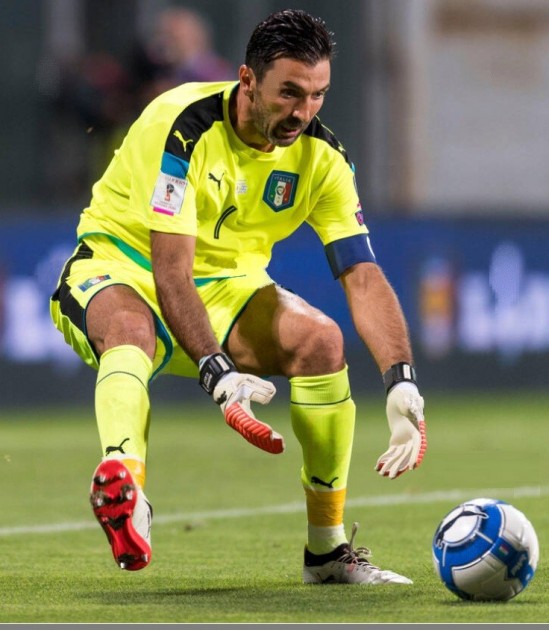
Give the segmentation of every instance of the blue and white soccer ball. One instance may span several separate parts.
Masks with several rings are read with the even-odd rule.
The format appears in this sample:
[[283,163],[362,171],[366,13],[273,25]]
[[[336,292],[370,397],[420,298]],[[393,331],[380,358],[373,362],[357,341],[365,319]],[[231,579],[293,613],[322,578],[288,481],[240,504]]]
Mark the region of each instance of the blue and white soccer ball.
[[444,517],[435,532],[432,544],[433,559],[436,571],[446,587],[462,599],[482,601],[509,600],[525,589],[535,574],[539,556],[539,546],[536,533],[531,523],[522,512],[504,501],[487,498],[476,498],[458,505]]

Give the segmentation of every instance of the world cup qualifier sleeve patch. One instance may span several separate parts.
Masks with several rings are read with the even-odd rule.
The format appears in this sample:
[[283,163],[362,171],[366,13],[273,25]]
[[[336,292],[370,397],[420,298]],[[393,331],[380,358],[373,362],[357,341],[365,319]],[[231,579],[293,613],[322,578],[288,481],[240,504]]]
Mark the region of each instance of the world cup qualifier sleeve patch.
[[172,216],[180,213],[184,200],[187,183],[186,179],[181,178],[161,172],[158,177],[155,186],[150,204],[155,212]]

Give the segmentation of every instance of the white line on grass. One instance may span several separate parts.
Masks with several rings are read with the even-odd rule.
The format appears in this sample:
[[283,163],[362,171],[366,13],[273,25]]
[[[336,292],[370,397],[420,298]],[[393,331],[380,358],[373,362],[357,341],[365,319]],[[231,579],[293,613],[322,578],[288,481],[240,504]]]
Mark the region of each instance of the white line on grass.
[[[409,504],[421,504],[447,501],[454,503],[478,497],[488,497],[506,500],[512,500],[516,498],[540,498],[549,494],[549,487],[533,486],[512,488],[458,489],[415,494],[400,494],[353,498],[347,500],[346,507],[391,506]],[[302,501],[285,504],[251,508],[239,508],[159,515],[154,516],[154,525],[178,522],[190,522],[217,519],[252,517],[261,515],[298,513],[305,510],[305,505]],[[51,534],[72,531],[80,531],[97,527],[96,521],[92,520],[84,522],[72,522],[0,528],[0,537],[28,534]]]

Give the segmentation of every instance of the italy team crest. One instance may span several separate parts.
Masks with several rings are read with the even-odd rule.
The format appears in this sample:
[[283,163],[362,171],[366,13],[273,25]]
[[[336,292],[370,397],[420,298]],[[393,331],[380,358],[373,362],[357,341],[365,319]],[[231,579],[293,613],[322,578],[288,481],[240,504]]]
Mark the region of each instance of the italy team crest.
[[298,174],[281,171],[273,171],[269,177],[264,191],[263,200],[271,209],[277,212],[291,207],[294,203],[299,178]]

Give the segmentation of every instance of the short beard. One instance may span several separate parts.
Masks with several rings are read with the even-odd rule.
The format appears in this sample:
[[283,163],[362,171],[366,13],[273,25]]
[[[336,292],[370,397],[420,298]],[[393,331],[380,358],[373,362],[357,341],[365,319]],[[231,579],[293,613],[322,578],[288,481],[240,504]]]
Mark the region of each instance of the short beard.
[[270,144],[274,146],[283,147],[292,145],[300,136],[304,129],[300,130],[300,134],[293,138],[278,138],[271,133],[268,128],[268,124],[269,116],[266,111],[261,102],[256,96],[253,100],[253,105],[252,112],[254,125],[258,133]]

